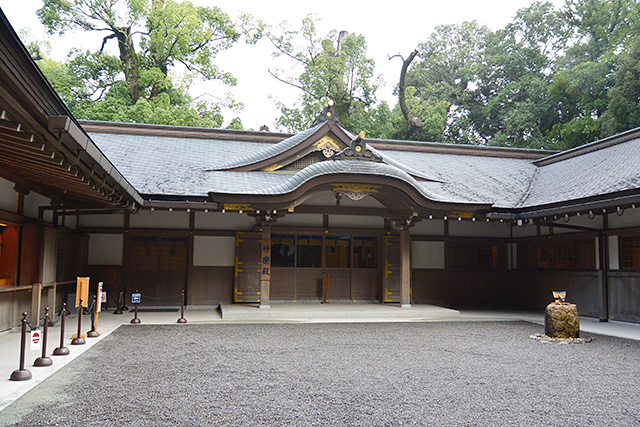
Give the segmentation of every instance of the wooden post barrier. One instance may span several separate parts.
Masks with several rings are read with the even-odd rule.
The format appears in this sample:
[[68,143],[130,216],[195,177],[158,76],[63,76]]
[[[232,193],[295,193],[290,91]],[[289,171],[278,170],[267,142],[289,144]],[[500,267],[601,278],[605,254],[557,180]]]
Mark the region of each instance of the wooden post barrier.
[[72,339],[71,344],[72,345],[82,345],[86,344],[86,340],[82,337],[81,333],[82,323],[83,307],[82,302],[83,304],[83,299],[81,298],[79,299],[78,312],[78,323],[77,332],[76,336]]
[[14,370],[10,377],[10,380],[15,381],[22,381],[29,380],[33,377],[30,371],[24,367],[25,357],[25,353],[27,326],[27,312],[23,312],[22,317],[21,334],[20,357],[19,368],[18,370]]
[[68,312],[66,303],[63,303],[63,306],[61,316],[60,344],[53,352],[52,355],[60,356],[69,355],[69,349],[64,346],[64,338],[65,322]]
[[123,303],[123,299],[124,295],[123,292],[120,292],[118,300],[116,304],[116,309],[113,313],[113,314],[118,315],[123,314],[122,307]]
[[91,328],[92,329],[86,333],[88,334],[86,334],[88,338],[92,338],[99,337],[100,335],[96,329],[97,328],[98,306],[98,302],[97,295],[94,295],[94,303],[92,309]]
[[322,302],[322,304],[327,304],[329,303],[327,298],[328,294],[330,277],[328,273],[323,273],[323,288],[324,298]]
[[46,356],[47,342],[49,321],[49,317],[48,313],[49,311],[49,307],[46,307],[45,310],[43,331],[42,344],[42,349],[41,356],[35,359],[33,365],[37,367],[43,367],[50,366],[54,363],[51,358]]
[[184,288],[181,292],[181,316],[177,321],[177,323],[187,323],[187,319],[185,318],[184,317],[184,313],[185,297],[185,293]]

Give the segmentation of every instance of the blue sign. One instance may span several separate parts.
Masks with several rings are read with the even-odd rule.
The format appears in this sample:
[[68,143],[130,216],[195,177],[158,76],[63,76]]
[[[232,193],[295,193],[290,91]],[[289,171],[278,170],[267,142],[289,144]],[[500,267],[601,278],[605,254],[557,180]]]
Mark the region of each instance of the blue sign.
[[131,300],[132,304],[139,304],[141,300],[141,294],[139,293],[133,293],[131,296]]

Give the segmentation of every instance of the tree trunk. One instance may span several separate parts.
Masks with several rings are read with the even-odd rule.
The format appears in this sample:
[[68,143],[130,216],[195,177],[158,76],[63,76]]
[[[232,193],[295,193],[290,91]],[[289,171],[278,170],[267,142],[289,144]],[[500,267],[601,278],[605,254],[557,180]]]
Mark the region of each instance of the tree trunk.
[[125,78],[128,85],[132,103],[135,104],[140,97],[139,92],[140,76],[139,72],[138,59],[133,45],[133,41],[131,35],[131,27],[124,28],[115,28],[114,30],[118,43],[120,54],[120,59],[123,61]]
[[404,138],[408,137],[412,128],[416,126],[409,113],[407,104],[406,103],[406,75],[410,64],[418,53],[415,49],[404,62],[403,60],[403,64],[400,76],[398,94],[399,92],[399,105],[402,113],[405,119],[405,133]]

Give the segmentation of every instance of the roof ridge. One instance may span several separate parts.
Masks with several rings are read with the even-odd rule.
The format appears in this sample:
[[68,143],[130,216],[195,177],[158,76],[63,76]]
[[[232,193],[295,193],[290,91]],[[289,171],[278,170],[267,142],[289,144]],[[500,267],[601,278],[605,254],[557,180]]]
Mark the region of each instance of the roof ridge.
[[516,204],[516,208],[522,207],[522,206],[528,198],[532,191],[535,182],[538,176],[540,169],[539,167],[536,167],[534,174],[530,181],[526,191]]
[[545,166],[565,160],[573,158],[603,149],[629,141],[640,137],[640,127],[638,127],[619,134],[618,134],[589,143],[539,159],[533,162],[537,166]]

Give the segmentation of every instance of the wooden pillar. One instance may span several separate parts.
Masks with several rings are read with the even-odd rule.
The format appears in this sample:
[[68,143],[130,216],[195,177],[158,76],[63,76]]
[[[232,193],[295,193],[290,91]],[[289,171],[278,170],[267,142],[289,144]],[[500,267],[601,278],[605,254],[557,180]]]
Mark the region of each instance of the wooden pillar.
[[260,302],[259,309],[270,309],[270,288],[271,266],[271,242],[270,225],[263,224],[262,227],[261,250],[261,279]]
[[[44,284],[46,262],[45,264],[46,244],[46,230],[44,222],[44,209],[40,206],[38,217],[38,283],[32,285],[32,290],[31,315],[30,320],[33,325],[36,325],[40,322],[38,318],[41,304],[42,282]],[[53,280],[55,283],[55,275]]]
[[[130,273],[129,269],[130,265],[131,240],[130,229],[130,216],[129,212],[126,212],[124,218],[124,226],[123,247],[122,270],[122,280],[120,290],[124,296],[124,301],[121,303],[126,306],[127,294],[129,286],[129,281]],[[119,298],[119,291],[115,297]]]
[[445,307],[452,307],[452,296],[450,280],[449,267],[450,264],[449,259],[450,254],[449,245],[449,228],[448,221],[443,220],[444,251],[444,275],[445,297]]
[[600,301],[599,314],[599,318],[600,322],[608,322],[609,314],[609,296],[608,281],[609,259],[608,236],[607,232],[608,226],[608,218],[605,213],[603,216],[603,229],[599,236],[599,249],[598,253],[599,257],[599,264],[598,277]]
[[410,308],[411,306],[410,296],[411,280],[411,258],[410,260],[411,252],[411,241],[408,227],[402,227],[400,234],[400,248],[401,252],[400,256],[401,270],[400,274],[401,284],[401,308]]
[[189,214],[189,235],[188,240],[187,263],[187,268],[185,290],[185,305],[189,305],[190,298],[190,294],[189,292],[191,281],[193,277],[193,269],[194,247],[194,241],[195,219],[195,212],[191,211]]
[[39,324],[39,316],[41,308],[42,283],[34,283],[32,286],[31,304],[31,308],[30,319],[31,324],[35,326]]

